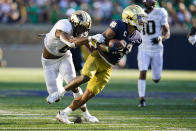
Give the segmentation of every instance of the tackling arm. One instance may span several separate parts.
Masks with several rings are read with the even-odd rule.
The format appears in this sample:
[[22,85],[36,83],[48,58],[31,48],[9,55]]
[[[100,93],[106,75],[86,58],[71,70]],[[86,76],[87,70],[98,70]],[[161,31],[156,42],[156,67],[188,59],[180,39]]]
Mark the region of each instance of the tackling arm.
[[58,38],[64,43],[69,46],[69,47],[74,48],[78,47],[82,45],[88,45],[90,41],[95,41],[99,43],[103,43],[105,40],[105,39],[102,34],[97,34],[93,36],[83,37],[74,37],[70,35],[69,35],[66,33],[62,31],[58,30],[57,30],[55,34],[57,38]]
[[88,37],[74,37],[70,35],[67,34],[67,33],[60,30],[57,30],[55,34],[56,37],[58,38],[64,43],[70,47],[75,48],[76,47],[80,47],[78,46],[84,45],[88,43]]

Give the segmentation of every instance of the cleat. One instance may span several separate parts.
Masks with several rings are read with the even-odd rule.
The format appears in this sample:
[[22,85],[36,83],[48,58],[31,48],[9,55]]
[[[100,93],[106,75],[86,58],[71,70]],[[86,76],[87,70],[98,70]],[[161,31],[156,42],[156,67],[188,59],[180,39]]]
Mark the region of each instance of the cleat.
[[87,122],[96,123],[100,121],[94,116],[84,116],[84,120]]
[[64,95],[58,92],[55,92],[53,93],[46,98],[47,103],[50,104],[57,102],[61,101],[60,100]]
[[74,124],[74,122],[69,121],[68,116],[65,112],[62,112],[60,110],[56,117],[57,120],[63,123],[68,124]]
[[140,100],[140,105],[139,103],[138,107],[143,107],[147,106],[145,100]]

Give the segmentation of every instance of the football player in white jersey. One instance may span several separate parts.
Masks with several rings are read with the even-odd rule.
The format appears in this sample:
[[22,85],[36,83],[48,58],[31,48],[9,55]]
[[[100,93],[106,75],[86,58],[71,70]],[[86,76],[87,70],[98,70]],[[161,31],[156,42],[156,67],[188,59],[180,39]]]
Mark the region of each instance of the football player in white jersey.
[[[63,84],[63,79],[67,83],[73,79],[76,75],[75,69],[73,64],[72,55],[69,49],[73,47],[77,47],[84,44],[88,43],[90,41],[87,36],[89,31],[91,27],[91,18],[87,12],[80,10],[78,10],[71,15],[69,19],[63,19],[58,21],[53,27],[50,31],[50,32],[46,34],[44,41],[44,49],[41,60],[44,71],[45,79],[46,84],[49,95],[57,91],[61,92],[64,91]],[[85,104],[80,107],[83,112],[84,119],[89,122],[98,122],[98,121],[97,117],[91,116],[87,109],[86,104]],[[74,98],[80,97],[83,93],[83,92],[80,87],[77,88],[73,90],[72,90]],[[60,114],[58,112],[57,117],[57,119],[65,123],[67,123]],[[93,36],[90,36],[89,38],[93,39]],[[68,40],[73,42],[67,42]],[[86,36],[87,37],[82,37],[82,36]]]
[[162,41],[169,38],[170,36],[170,31],[168,21],[168,16],[167,11],[163,8],[155,8],[157,1],[155,0],[144,0],[145,10],[147,14],[147,22],[148,23],[144,24],[142,39],[142,44],[139,46],[138,51],[138,67],[140,72],[139,76],[138,85],[138,91],[140,103],[140,104],[137,106],[142,107],[146,106],[145,98],[146,82],[146,74],[149,67],[149,65],[151,65],[152,73],[152,78],[155,83],[158,83],[161,78],[163,61],[163,46]]
[[189,41],[193,46],[196,42],[196,18],[193,18],[193,25],[189,33],[188,38]]

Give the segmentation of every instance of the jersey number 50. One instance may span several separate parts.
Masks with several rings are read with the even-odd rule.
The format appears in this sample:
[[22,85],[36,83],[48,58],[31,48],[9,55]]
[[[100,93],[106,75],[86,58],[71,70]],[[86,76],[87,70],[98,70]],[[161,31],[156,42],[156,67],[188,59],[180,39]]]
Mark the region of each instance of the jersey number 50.
[[143,32],[144,36],[145,34],[152,35],[156,33],[156,29],[155,28],[156,26],[154,21],[149,20],[146,24],[144,24],[143,28]]

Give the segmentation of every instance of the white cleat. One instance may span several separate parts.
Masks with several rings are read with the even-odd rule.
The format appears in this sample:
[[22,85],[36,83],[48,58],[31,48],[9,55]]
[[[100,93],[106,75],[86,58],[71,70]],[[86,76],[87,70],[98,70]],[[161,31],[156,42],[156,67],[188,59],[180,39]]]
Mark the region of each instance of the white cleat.
[[100,121],[94,116],[84,116],[84,120],[87,122],[96,123]]
[[49,95],[46,99],[47,103],[50,104],[60,101],[60,99],[65,95],[61,93],[60,94],[57,90],[57,92],[55,92]]
[[68,116],[66,113],[59,111],[59,112],[56,117],[56,119],[63,123],[68,124],[74,124],[74,122],[69,121]]

